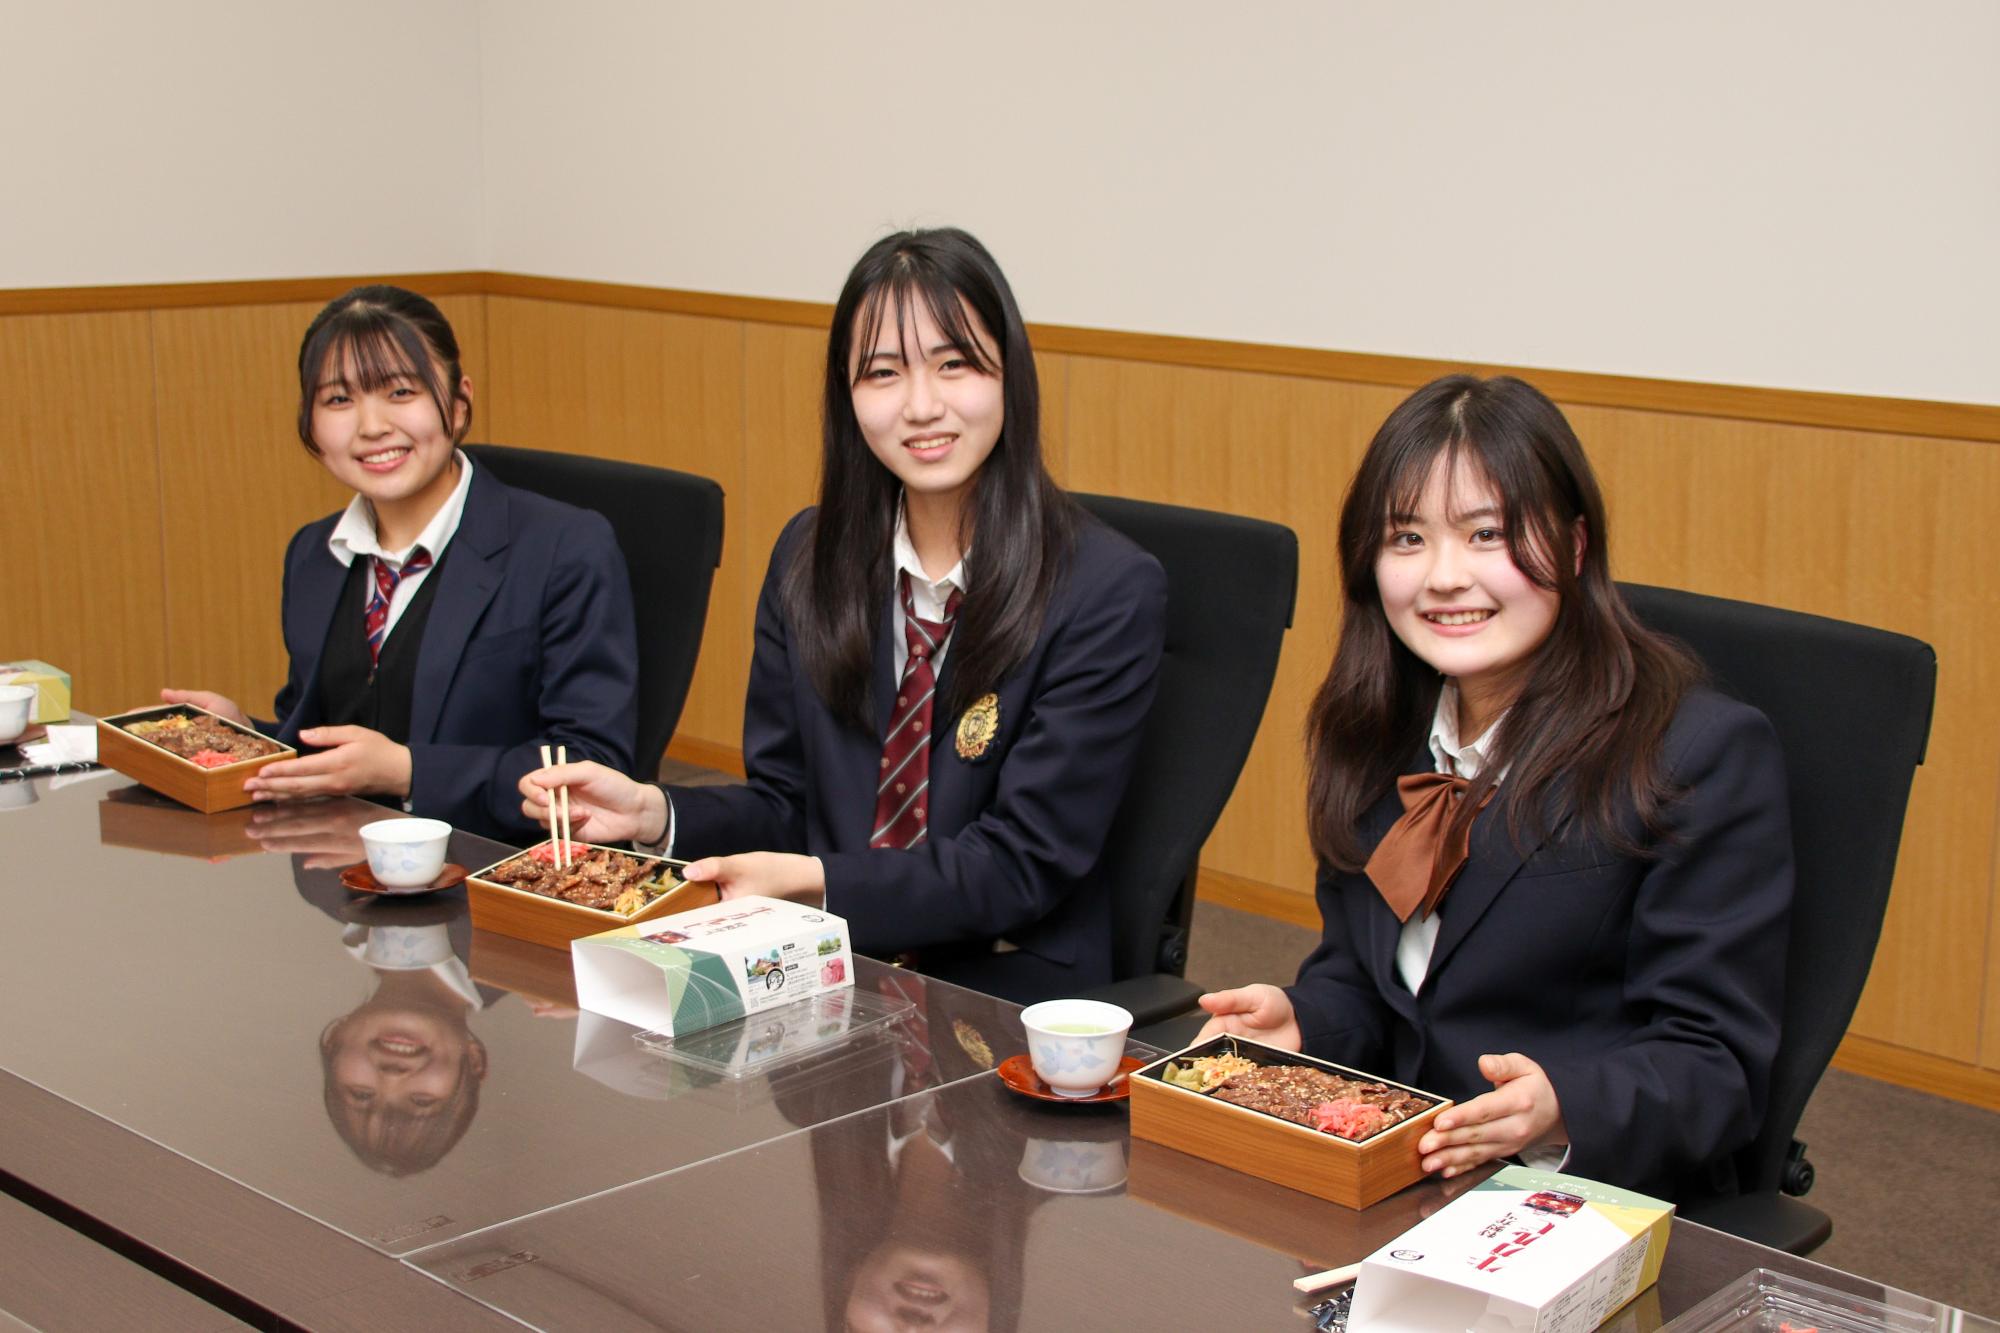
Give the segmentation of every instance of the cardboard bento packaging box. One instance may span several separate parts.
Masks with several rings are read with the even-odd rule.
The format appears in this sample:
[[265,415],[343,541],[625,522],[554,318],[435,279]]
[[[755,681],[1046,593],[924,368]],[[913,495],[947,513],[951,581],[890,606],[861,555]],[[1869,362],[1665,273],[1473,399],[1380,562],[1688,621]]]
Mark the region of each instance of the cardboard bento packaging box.
[[[1367,1207],[1423,1178],[1418,1142],[1450,1099],[1296,1052],[1284,1051],[1240,1036],[1220,1035],[1149,1064],[1131,1075],[1131,1135],[1352,1208]],[[1196,1062],[1219,1056],[1234,1057],[1259,1068],[1303,1068],[1383,1089],[1396,1100],[1418,1100],[1422,1108],[1384,1125],[1372,1125],[1373,1116],[1355,1116],[1351,1105],[1339,1100],[1326,1104],[1323,1129],[1216,1097],[1214,1088],[1198,1090],[1179,1081],[1201,1067]]]
[[[160,793],[208,815],[252,804],[243,784],[266,765],[298,756],[295,748],[190,704],[166,704],[139,709],[96,720],[97,761]],[[236,760],[214,751],[198,751],[196,758],[185,757],[141,734],[149,728],[195,725],[212,727],[260,742],[268,752]],[[138,723],[141,733],[130,729]]]
[[570,942],[579,1007],[673,1038],[782,1005],[854,985],[854,968],[846,921],[819,908],[777,899],[745,896]]
[[68,673],[40,660],[27,659],[0,663],[0,685],[16,685],[32,687],[36,690],[36,699],[29,716],[30,724],[46,724],[67,722],[71,712],[71,678]]
[[1509,1165],[1376,1251],[1363,1262],[1353,1297],[1348,1326],[1371,1333],[1414,1333],[1441,1328],[1505,1328],[1523,1333],[1580,1333],[1594,1329],[1659,1279],[1675,1208],[1671,1203],[1574,1176]]
[[650,867],[651,873],[637,882],[646,901],[627,912],[587,906],[496,879],[496,874],[525,856],[540,864],[546,879],[559,886],[565,878],[554,866],[556,843],[550,839],[472,873],[466,881],[473,927],[554,948],[566,948],[572,940],[632,923],[649,921],[717,901],[718,895],[712,885],[686,883],[678,874],[687,862],[572,841],[568,845],[570,861],[588,870],[591,864],[622,857],[614,864]]

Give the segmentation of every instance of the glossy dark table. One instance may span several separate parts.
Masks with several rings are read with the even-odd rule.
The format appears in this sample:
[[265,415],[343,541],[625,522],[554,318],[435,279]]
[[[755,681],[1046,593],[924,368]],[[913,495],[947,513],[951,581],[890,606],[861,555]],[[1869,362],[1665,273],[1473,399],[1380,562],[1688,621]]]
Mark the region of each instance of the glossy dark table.
[[[1293,1279],[1361,1259],[1449,1200],[1445,1187],[1427,1181],[1359,1213],[1128,1137],[1123,1109],[1033,1104],[988,1077],[958,1081],[697,1167],[425,1250],[410,1261],[460,1290],[535,1327],[562,1330],[714,1329],[719,1327],[865,1329],[1307,1329],[1313,1299],[1293,1292]],[[1675,1224],[1661,1280],[1604,1327],[1630,1333],[1654,1330],[1754,1268],[1769,1267],[1868,1299],[1940,1316],[1932,1303],[1693,1224]],[[1971,1319],[1949,1327],[1994,1329]]]
[[[8,1127],[0,1162],[17,1197],[102,1231],[183,1280],[212,1283],[252,1309],[319,1326],[374,1323],[392,1311],[406,1320],[498,1320],[392,1257],[800,1131],[767,1082],[694,1076],[635,1045],[632,1029],[575,1011],[567,954],[471,930],[462,889],[402,903],[350,895],[332,868],[359,860],[358,825],[385,812],[359,801],[201,815],[156,797],[112,773],[0,785],[0,1003],[11,1017],[0,1034],[0,1113]],[[814,1115],[832,1119],[980,1068],[935,1069],[886,1087],[864,1066],[814,1079]],[[996,1033],[1017,1029],[1005,1002],[958,991],[960,1007]],[[459,834],[450,859],[475,868],[507,855],[508,848]],[[859,959],[857,982],[871,986],[890,969]],[[381,1039],[421,1057],[384,1058]]]
[[[1360,1258],[1446,1200],[1444,1187],[1427,1182],[1360,1214],[1128,1138],[1124,1107],[1045,1106],[1006,1091],[991,1068],[1022,1047],[1012,1004],[858,960],[857,986],[895,989],[918,1008],[895,1028],[741,1081],[694,1073],[645,1051],[624,1027],[575,1012],[566,954],[471,930],[460,891],[397,904],[348,895],[331,868],[360,858],[354,828],[382,811],[356,801],[204,817],[101,774],[0,786],[0,1079],[0,1171],[22,1208],[0,1216],[16,1272],[40,1274],[34,1308],[0,1307],[33,1324],[67,1291],[80,1327],[113,1323],[163,1275],[214,1304],[179,1303],[178,1317],[198,1328],[215,1308],[257,1323],[317,1327],[784,1328],[821,1326],[1056,1328],[1305,1327],[1291,1278]],[[1677,1224],[1661,1282],[1612,1326],[1649,1330],[1760,1264],[1878,1300],[1898,1293],[1689,1224]],[[451,858],[477,868],[507,849],[460,835]],[[406,1055],[380,1059],[380,1036]]]

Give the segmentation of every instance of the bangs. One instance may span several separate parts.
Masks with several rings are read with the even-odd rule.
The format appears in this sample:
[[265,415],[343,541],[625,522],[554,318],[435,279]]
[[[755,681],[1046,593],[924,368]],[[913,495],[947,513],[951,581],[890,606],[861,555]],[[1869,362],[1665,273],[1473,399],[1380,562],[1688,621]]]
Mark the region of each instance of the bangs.
[[378,311],[356,308],[325,324],[302,358],[302,378],[308,391],[315,394],[328,383],[341,383],[351,392],[374,393],[403,380],[426,386],[434,399],[440,397],[432,380],[432,359],[419,331]]
[[1441,463],[1448,497],[1457,495],[1460,467],[1468,461],[1473,469],[1472,481],[1498,491],[1477,451],[1461,434],[1454,433],[1439,440],[1426,442],[1406,442],[1392,454],[1384,479],[1382,522],[1386,525],[1413,521],[1419,513],[1424,494]]
[[[999,378],[1003,370],[997,358],[982,346],[970,312],[970,304],[934,266],[918,262],[914,256],[902,255],[890,276],[864,294],[854,325],[855,335],[848,350],[849,362],[857,368],[849,374],[854,380],[876,351],[883,328],[893,309],[897,325],[897,348],[905,365],[924,357],[910,355],[918,303],[936,324],[946,343],[984,374]],[[988,329],[988,338],[997,339],[1000,335]]]

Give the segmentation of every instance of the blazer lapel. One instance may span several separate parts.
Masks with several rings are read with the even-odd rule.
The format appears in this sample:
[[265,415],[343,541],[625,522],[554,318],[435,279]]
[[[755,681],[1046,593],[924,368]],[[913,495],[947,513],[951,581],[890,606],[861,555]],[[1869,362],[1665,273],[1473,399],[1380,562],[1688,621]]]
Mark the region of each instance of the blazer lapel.
[[1440,905],[1441,923],[1426,978],[1434,976],[1519,870],[1526,859],[1538,849],[1540,841],[1518,849],[1510,837],[1497,799],[1476,818],[1471,839],[1471,854],[1458,879],[1446,893]]
[[[945,716],[944,705],[957,656],[949,650],[949,640],[947,640],[945,661],[936,674],[931,732],[929,743],[934,750],[941,737],[955,730],[959,719]],[[937,771],[933,762],[933,775]]]
[[485,471],[475,471],[461,522],[448,547],[448,554],[432,577],[439,579],[421,644],[412,692],[410,741],[426,744],[434,739],[444,702],[472,634],[500,586],[505,572],[503,553],[509,541],[509,505],[505,492]]
[[[1397,974],[1395,957],[1403,926],[1384,902],[1378,909],[1367,912],[1366,964],[1376,981],[1379,992],[1394,1006],[1414,1020],[1415,999]],[[1393,788],[1363,817],[1363,845],[1372,851],[1403,812],[1399,795]],[[1431,761],[1426,747],[1420,759],[1415,759],[1402,771],[1409,774],[1430,771]],[[1364,870],[1359,876],[1369,892],[1379,894]]]
[[319,684],[325,657],[325,642],[333,627],[333,618],[350,570],[334,558],[321,539],[309,551],[291,578],[289,622],[285,627],[287,643],[309,648],[311,666],[290,717],[279,719],[279,739],[295,745],[300,729],[318,724]]
[[873,662],[872,678],[876,729],[876,758],[880,757],[881,749],[895,715],[894,694],[898,682],[895,667],[896,640],[895,605],[897,597],[896,584],[892,578],[887,602],[883,605],[879,618]]

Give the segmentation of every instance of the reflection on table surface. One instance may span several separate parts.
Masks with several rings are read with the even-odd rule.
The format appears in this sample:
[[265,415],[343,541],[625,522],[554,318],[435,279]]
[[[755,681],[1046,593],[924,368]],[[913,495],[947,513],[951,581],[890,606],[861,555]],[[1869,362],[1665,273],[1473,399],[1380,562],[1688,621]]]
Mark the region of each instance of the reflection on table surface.
[[[1,810],[0,1001],[14,1017],[0,1033],[0,1068],[39,1087],[35,1143],[20,1156],[44,1166],[69,1138],[47,1127],[50,1107],[100,1127],[98,1116],[425,1272],[477,1302],[538,1327],[597,1329],[745,1326],[907,1329],[1310,1327],[1292,1278],[1360,1259],[1478,1180],[1422,1183],[1360,1213],[1130,1138],[1125,1105],[1050,1104],[1013,1095],[991,1071],[1022,1048],[1017,1006],[857,958],[857,984],[910,1011],[885,1029],[739,1079],[649,1051],[628,1027],[577,1011],[567,954],[472,930],[462,889],[406,901],[361,897],[340,887],[337,869],[361,859],[357,829],[381,808],[345,801],[204,817],[160,801],[109,774],[20,783],[35,798]],[[1607,1327],[1651,1331],[1759,1265],[1910,1310],[1941,1313],[1927,1302],[1690,1224],[1676,1224],[1661,1281]],[[282,1261],[303,1270],[351,1251],[337,1277],[357,1328],[426,1297],[492,1319],[396,1263],[297,1220]],[[480,867],[510,849],[459,834],[450,859]],[[296,1308],[332,1318],[339,1301],[317,1288],[290,1294]],[[121,1158],[150,1179],[176,1158],[151,1149]],[[268,1261],[232,1274],[274,1300],[288,1285],[264,1281]]]
[[[322,802],[209,817],[175,807],[113,775],[48,791],[10,818],[0,940],[0,1004],[40,1021],[11,1022],[0,1037],[0,1064],[16,1075],[373,1246],[395,1254],[725,1153],[798,1128],[776,1099],[783,1077],[728,1079],[668,1062],[634,1043],[631,1028],[577,1012],[567,954],[472,930],[462,889],[402,901],[354,895],[338,883],[338,868],[361,860],[357,827],[384,812],[368,802]],[[897,1064],[900,1092],[983,1071],[970,1057],[902,1069],[891,1037],[855,1053],[854,1068],[826,1070],[813,1089],[816,1114],[830,1118],[872,1105],[883,1095],[876,1065]],[[983,1031],[995,1059],[1018,1051],[1011,1004],[955,991],[954,1011]],[[477,868],[511,849],[455,834],[449,858]],[[894,970],[857,959],[858,985],[895,983]]]
[[[1128,1137],[1123,1106],[1063,1106],[1028,1100],[986,1078],[956,1081],[837,1121],[820,1116],[809,1098],[784,1104],[810,1131],[423,1251],[409,1261],[471,1297],[538,1328],[602,1330],[761,1327],[879,1330],[1306,1328],[1313,1297],[1294,1292],[1293,1279],[1362,1258],[1485,1177],[1423,1183],[1359,1212]],[[1647,1333],[1760,1263],[1875,1300],[1895,1295],[1874,1284],[1692,1225],[1676,1226],[1663,1278],[1604,1327],[1623,1333]]]

